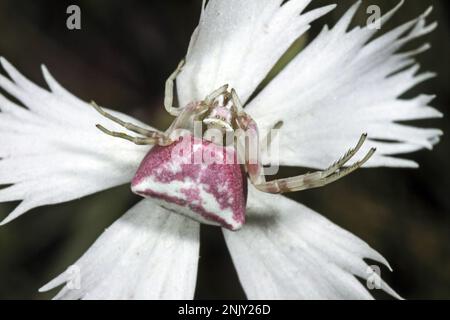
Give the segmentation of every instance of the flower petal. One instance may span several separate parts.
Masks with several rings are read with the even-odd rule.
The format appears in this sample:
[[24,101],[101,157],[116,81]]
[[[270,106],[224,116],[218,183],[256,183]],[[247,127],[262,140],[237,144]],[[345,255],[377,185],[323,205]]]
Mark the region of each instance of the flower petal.
[[333,9],[336,5],[332,5],[309,11],[305,14],[300,15],[312,0],[292,0],[283,4],[281,0],[210,0],[202,13],[199,25],[192,37],[184,68],[177,81],[180,104],[183,106],[190,102],[203,99],[214,90],[228,83],[236,89],[242,101],[246,101],[282,55],[283,55],[293,42],[310,28],[310,23]]
[[[105,135],[95,128],[95,124],[99,123],[112,130],[125,131],[121,127],[101,116],[88,104],[73,96],[59,85],[43,66],[43,74],[51,90],[50,92],[39,87],[25,78],[2,57],[1,64],[13,81],[0,74],[0,88],[25,105],[27,109],[22,107],[0,94],[0,185],[12,185],[0,190],[0,202],[23,200],[20,204],[1,224],[8,222],[32,208],[43,205],[61,203],[129,182],[149,147],[140,146]],[[144,125],[129,117],[112,111],[117,116],[124,120]]]
[[386,260],[363,241],[329,221],[317,213],[283,196],[263,193],[252,187],[249,190],[249,200],[247,212],[248,217],[246,225],[238,232],[224,231],[225,238],[238,272],[239,278],[249,299],[371,299],[372,297],[368,291],[356,278],[369,279],[380,284],[383,290],[395,297],[401,298],[374,273],[363,259],[368,258],[390,267]]
[[[362,157],[372,146],[378,148],[375,156],[368,162],[368,166],[416,167],[416,162],[391,157],[392,155],[413,152],[424,148],[431,149],[439,140],[441,130],[417,128],[409,125],[396,123],[400,121],[441,117],[440,113],[428,105],[434,96],[421,95],[412,99],[399,99],[404,93],[419,83],[433,77],[433,72],[418,73],[419,68],[413,56],[428,49],[429,45],[423,46],[416,50],[404,53],[397,52],[405,44],[434,30],[437,23],[427,25],[425,21],[431,10],[417,18],[371,41],[377,30],[366,27],[346,31],[361,2],[357,2],[330,31],[326,26],[320,35],[308,46],[245,108],[256,119],[263,136],[278,123],[283,122],[279,135],[280,139],[280,152],[279,157],[281,165],[326,168],[344,154],[349,148],[354,146],[362,133],[368,133],[369,138],[376,139],[365,144],[358,157]],[[386,21],[402,6],[402,1],[397,7],[381,18],[381,24]]]
[[180,215],[171,213],[151,200],[147,199],[141,201],[105,231],[87,252],[72,266],[65,272],[40,289],[41,292],[50,290],[65,283],[65,286],[54,299],[193,299],[194,293],[199,253],[199,224]]

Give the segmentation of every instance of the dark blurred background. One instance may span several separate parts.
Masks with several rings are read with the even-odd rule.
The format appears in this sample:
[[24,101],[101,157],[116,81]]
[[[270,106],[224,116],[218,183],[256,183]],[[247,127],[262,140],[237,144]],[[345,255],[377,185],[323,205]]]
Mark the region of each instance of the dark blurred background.
[[[162,109],[164,80],[184,55],[192,32],[198,21],[201,0],[160,1],[115,1],[107,0],[64,1],[0,0],[0,55],[4,56],[33,81],[44,84],[39,67],[41,63],[46,64],[56,79],[70,91],[87,101],[94,99],[101,104],[130,114],[160,129],[164,129],[172,121]],[[365,240],[389,260],[394,269],[393,274],[383,269],[383,277],[404,297],[410,299],[450,299],[450,190],[449,141],[445,135],[442,141],[433,152],[424,151],[407,156],[421,163],[420,170],[408,170],[383,168],[364,170],[328,187],[289,195],[319,212],[334,222]],[[130,193],[127,185],[69,203],[35,209],[9,224],[0,228],[0,299],[44,299],[52,297],[55,292],[40,294],[36,290],[77,260],[103,230],[140,199]],[[441,112],[448,113],[449,99],[449,0],[409,0],[387,27],[392,27],[419,15],[431,4],[435,8],[432,18],[439,21],[439,30],[415,43],[432,42],[433,48],[418,58],[424,69],[439,72],[439,77],[419,86],[405,96],[411,97],[423,92],[438,94],[434,104]],[[219,228],[201,226],[201,253],[196,298],[206,299],[223,298],[245,298]],[[307,41],[316,34],[324,23],[333,24],[354,1],[339,1],[338,9],[314,23],[313,29],[303,40]],[[71,4],[79,4],[82,12],[82,30],[70,32],[66,27],[66,7]],[[422,122],[417,124],[440,128],[446,132],[450,131],[450,117]],[[362,5],[378,4],[385,11],[397,4],[398,0],[367,0]],[[0,204],[0,220],[4,217],[16,204]],[[283,169],[279,175],[285,176],[301,172],[296,169]],[[366,23],[365,10],[361,10],[357,19],[359,23]],[[309,8],[334,2],[318,0]]]

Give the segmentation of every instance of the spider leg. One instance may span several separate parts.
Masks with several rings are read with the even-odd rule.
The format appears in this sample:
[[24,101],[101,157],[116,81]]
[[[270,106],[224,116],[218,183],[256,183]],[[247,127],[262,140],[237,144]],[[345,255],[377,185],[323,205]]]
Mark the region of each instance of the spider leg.
[[[363,134],[355,147],[349,150],[343,157],[328,168],[324,170],[288,178],[272,180],[267,182],[264,173],[264,167],[260,161],[258,152],[256,159],[251,160],[246,152],[244,143],[237,138],[236,146],[240,161],[244,161],[246,170],[252,183],[258,190],[269,193],[281,193],[292,192],[321,187],[336,181],[348,175],[361,167],[372,157],[377,149],[371,148],[364,158],[345,168],[341,168],[360,150],[367,137],[367,134]],[[242,111],[236,115],[236,120],[239,128],[243,129],[246,134],[251,137],[250,141],[254,143],[259,141],[257,126],[255,122],[249,115]]]
[[149,144],[168,145],[173,142],[164,134],[154,130],[148,130],[128,122],[122,120],[105,111],[94,102],[92,100],[91,104],[101,115],[112,121],[117,123],[127,129],[135,133],[145,136],[145,138],[139,137],[133,137],[123,133],[110,131],[100,125],[96,125],[97,128],[106,134],[116,137],[122,138],[128,140],[137,144]]
[[371,149],[362,160],[358,161],[349,167],[337,170],[331,173],[327,172],[329,170],[315,172],[284,179],[279,179],[263,183],[264,184],[254,185],[261,191],[271,193],[278,193],[295,192],[324,186],[336,181],[346,176],[360,168],[363,165],[372,157],[376,150],[375,149]]
[[174,87],[174,83],[176,78],[180,73],[181,72],[185,62],[184,60],[185,59],[181,60],[176,69],[169,77],[166,81],[165,86],[165,90],[164,105],[167,112],[173,116],[177,116],[181,113],[182,109],[183,108],[175,107],[173,105]]
[[237,108],[237,112],[240,113],[244,112],[243,111],[243,107],[241,102],[234,88],[231,91],[231,95],[233,103],[233,105]]
[[360,149],[366,138],[365,133],[360,139],[356,147],[350,150],[338,161],[328,168],[324,170],[288,178],[274,180],[272,181],[256,184],[255,187],[261,191],[271,193],[283,193],[300,191],[324,186],[336,181],[352,173],[361,167],[372,157],[376,150],[374,147],[365,155],[365,157],[346,168],[342,168],[357,152]]
[[166,136],[171,136],[175,131],[180,129],[191,130],[193,129],[194,122],[202,115],[210,109],[210,105],[208,105],[202,102],[194,102],[189,104],[184,108],[173,122],[166,132],[165,131]]
[[367,133],[363,133],[365,134],[362,134],[356,146],[348,151],[342,158],[337,161],[332,165],[330,167],[323,171],[323,176],[328,176],[334,173],[349,161],[360,149],[364,143],[367,138]]
[[222,95],[227,93],[228,85],[224,85],[206,97],[205,100],[197,102],[192,102],[182,109],[179,113],[176,118],[166,132],[166,136],[171,136],[177,130],[183,129],[191,131],[195,128],[193,128],[196,121],[201,121],[200,118],[203,115],[213,107],[213,103],[216,98]]
[[138,145],[150,145],[154,144],[159,145],[166,145],[171,144],[163,137],[148,137],[150,136],[144,137],[134,137],[124,133],[120,132],[111,131],[98,124],[95,126],[104,133],[113,137],[116,137],[130,141]]
[[204,101],[205,104],[210,105],[213,103],[215,99],[222,95],[226,94],[229,86],[230,85],[226,84],[221,87],[217,89],[207,96]]
[[153,130],[148,130],[128,122],[126,122],[116,117],[109,113],[104,110],[93,101],[92,100],[91,104],[95,109],[97,111],[103,116],[117,123],[127,129],[138,134],[151,137],[158,133],[157,132]]

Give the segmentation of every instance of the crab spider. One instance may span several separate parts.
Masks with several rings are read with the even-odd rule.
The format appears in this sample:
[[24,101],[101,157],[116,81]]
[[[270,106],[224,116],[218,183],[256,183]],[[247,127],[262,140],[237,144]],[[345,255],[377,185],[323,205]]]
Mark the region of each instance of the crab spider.
[[[140,165],[131,183],[131,188],[134,193],[160,201],[161,205],[203,223],[221,226],[231,230],[238,230],[245,222],[247,177],[259,191],[271,193],[285,193],[321,187],[338,180],[358,169],[369,160],[376,150],[371,148],[366,156],[352,165],[344,168],[347,163],[360,149],[368,136],[363,134],[354,148],[349,150],[342,158],[323,171],[319,171],[288,178],[266,181],[263,166],[259,158],[259,136],[257,124],[244,110],[236,91],[225,85],[214,91],[201,101],[192,102],[183,108],[173,107],[174,82],[185,62],[181,61],[177,68],[166,81],[164,105],[168,113],[176,117],[166,132],[145,129],[134,124],[125,122],[105,111],[92,101],[93,107],[104,117],[139,135],[135,137],[121,132],[113,132],[98,124],[96,126],[104,133],[114,137],[125,139],[139,145],[154,145]],[[212,128],[224,134],[231,133],[237,134],[232,144],[224,145],[211,140],[205,133]],[[191,159],[206,150],[221,159],[232,158],[233,162],[193,163]],[[247,137],[251,143],[256,143],[257,156],[252,158],[246,152],[246,143],[241,140]],[[184,140],[190,142],[190,148],[180,156],[177,152]],[[206,129],[198,133],[192,128],[196,122]]]

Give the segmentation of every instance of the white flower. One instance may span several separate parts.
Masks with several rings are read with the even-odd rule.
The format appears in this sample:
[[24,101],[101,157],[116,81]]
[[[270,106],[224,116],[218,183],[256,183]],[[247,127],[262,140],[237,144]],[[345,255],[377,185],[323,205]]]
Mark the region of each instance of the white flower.
[[[366,166],[416,167],[417,163],[393,156],[433,147],[439,140],[440,130],[419,128],[396,122],[400,121],[441,117],[440,113],[428,105],[434,97],[425,95],[408,100],[398,98],[408,89],[434,75],[420,72],[413,56],[429,48],[428,44],[414,51],[398,53],[402,46],[411,40],[431,32],[436,24],[427,25],[425,19],[429,12],[377,38],[375,30],[365,27],[348,30],[350,22],[359,6],[358,1],[331,30],[327,26],[286,68],[246,105],[246,110],[256,121],[263,136],[277,123],[282,120],[280,153],[281,165],[324,169],[334,161],[366,131],[372,139],[361,152],[375,146],[378,151]],[[0,202],[21,200],[20,204],[1,224],[6,223],[35,207],[65,202],[129,182],[149,148],[106,136],[93,126],[98,123],[115,130],[121,128],[101,116],[88,104],[73,96],[58,84],[43,66],[43,73],[50,91],[40,88],[22,76],[3,58],[1,63],[12,80],[0,75],[0,87],[23,104],[24,108],[0,95],[0,185],[11,185],[0,190]],[[249,187],[247,212],[248,221],[239,232],[223,231],[245,292],[250,299],[359,299],[372,298],[369,292],[357,278],[367,279],[374,276],[366,272],[369,265],[362,259],[369,258],[390,267],[383,257],[364,242],[313,211],[280,195],[265,194]],[[73,269],[66,271],[40,290],[44,291],[65,284],[56,298],[71,299],[191,299],[194,295],[199,249],[199,224],[160,206],[151,199],[145,199],[132,208],[101,235],[95,243],[75,264],[79,283],[74,286]],[[181,105],[200,99],[227,82],[235,89],[245,103],[277,61],[296,39],[308,30],[311,22],[332,10],[332,5],[303,13],[310,0],[291,0],[281,6],[282,0],[210,0],[202,12],[200,23],[193,35],[184,68],[176,81]],[[375,275],[383,290],[396,297],[396,293]],[[402,3],[382,18],[384,24],[400,7]],[[120,118],[147,126],[122,114],[111,112]]]

